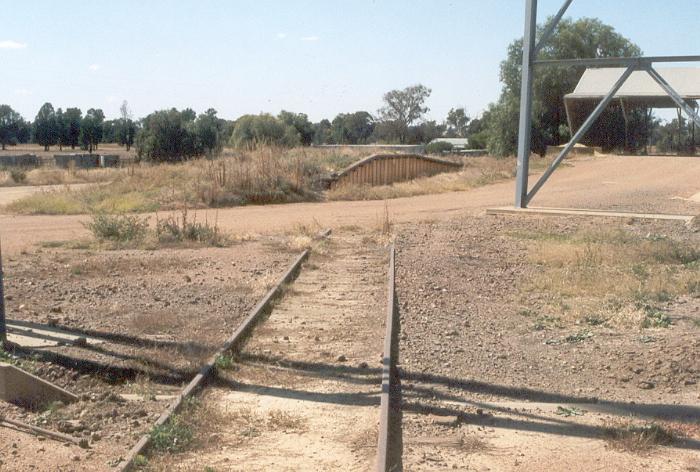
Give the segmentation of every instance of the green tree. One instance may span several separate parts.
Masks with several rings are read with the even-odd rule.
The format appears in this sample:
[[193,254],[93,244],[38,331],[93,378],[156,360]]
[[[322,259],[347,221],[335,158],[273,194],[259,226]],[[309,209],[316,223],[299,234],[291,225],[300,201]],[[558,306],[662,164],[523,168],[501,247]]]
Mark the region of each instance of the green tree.
[[125,99],[120,107],[120,113],[121,117],[118,121],[116,132],[116,140],[121,146],[125,146],[128,152],[134,143],[138,127],[134,121],[133,121],[131,112],[128,106],[128,103]]
[[20,131],[24,121],[19,113],[15,111],[8,105],[2,104],[4,105],[0,105],[0,143],[2,150],[5,150],[7,145],[13,145],[20,142]]
[[446,126],[446,135],[449,137],[453,137],[466,138],[467,136],[468,126],[470,119],[467,115],[464,108],[449,109],[445,122]]
[[307,115],[302,113],[295,113],[283,110],[282,110],[278,116],[279,120],[286,125],[294,128],[299,136],[299,140],[302,145],[307,146],[312,143],[314,136],[314,128],[312,123],[308,119]]
[[64,145],[67,145],[68,138],[67,131],[67,126],[64,113],[62,109],[58,108],[56,111],[56,117],[55,119],[56,123],[56,127],[57,143],[59,147],[59,150],[62,150]]
[[375,124],[372,115],[365,111],[358,111],[353,113],[336,115],[331,124],[331,136],[334,143],[341,144],[366,144],[370,139],[374,131]]
[[314,133],[313,144],[328,144],[333,143],[332,136],[332,127],[331,122],[327,119],[323,119],[318,123],[314,124]]
[[33,127],[34,141],[38,144],[44,147],[44,151],[48,151],[51,146],[57,143],[58,137],[56,115],[52,104],[47,102],[40,109],[35,118]]
[[80,135],[82,119],[82,111],[78,108],[67,108],[63,115],[64,127],[65,125],[66,138],[65,145],[70,145],[73,150],[80,142]]
[[95,109],[91,108],[87,112],[81,123],[81,127],[80,140],[83,147],[91,154],[97,147],[98,143],[102,140],[104,121],[104,112],[100,109]]
[[136,134],[135,145],[137,152],[137,158],[148,161],[165,162],[183,161],[198,155],[200,151],[197,147],[197,137],[195,131],[195,124],[191,118],[191,110],[185,110],[181,112],[173,108],[169,110],[163,110],[152,113],[143,119],[142,126]]
[[197,138],[197,145],[204,153],[210,157],[220,152],[222,147],[222,135],[225,124],[225,120],[220,119],[216,116],[218,111],[210,107],[205,113],[199,115],[195,121],[195,131]]
[[397,136],[396,137],[400,143],[405,143],[409,127],[423,118],[423,117],[429,110],[425,103],[432,91],[423,85],[418,84],[416,85],[407,87],[402,90],[393,90],[386,93],[383,97],[385,106],[379,110],[379,115],[382,122],[394,124],[390,127]]
[[[560,144],[563,139],[568,139],[569,133],[563,99],[564,95],[572,91],[580,79],[585,69],[581,67],[556,68],[537,68],[533,86],[533,129],[532,150],[543,155],[548,144]],[[641,55],[640,48],[618,33],[611,27],[596,19],[584,18],[576,21],[569,19],[562,20],[540,52],[540,59],[584,58],[605,57],[632,57]],[[499,100],[489,111],[488,150],[495,155],[513,155],[517,150],[517,138],[522,61],[522,39],[517,39],[509,45],[506,59],[501,64],[500,77],[503,87]],[[538,37],[543,32],[543,26],[538,26]],[[599,122],[607,121],[602,117]]]
[[251,148],[261,145],[275,145],[289,147],[298,146],[301,142],[301,138],[297,130],[292,126],[286,124],[277,118],[269,114],[261,114],[259,115],[245,115],[241,117],[236,121],[230,141],[230,145],[240,148]]

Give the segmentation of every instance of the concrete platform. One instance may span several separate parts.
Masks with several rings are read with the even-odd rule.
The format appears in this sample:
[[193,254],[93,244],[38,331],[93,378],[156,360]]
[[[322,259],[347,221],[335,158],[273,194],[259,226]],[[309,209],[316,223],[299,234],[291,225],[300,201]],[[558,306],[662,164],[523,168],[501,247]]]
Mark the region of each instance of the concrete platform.
[[5,401],[33,407],[50,403],[56,401],[61,401],[67,403],[73,402],[78,400],[77,396],[61,388],[9,364],[0,363],[0,399]]
[[26,348],[40,348],[55,347],[63,345],[95,345],[103,343],[103,340],[68,331],[45,325],[17,320],[7,320],[7,341]]
[[627,218],[661,220],[670,220],[679,221],[690,224],[694,217],[693,215],[659,214],[651,213],[639,213],[601,210],[563,208],[555,208],[533,207],[525,208],[503,207],[497,208],[490,208],[486,210],[486,214],[491,215],[516,215],[520,214],[531,215],[562,216],[585,216],[604,217]]

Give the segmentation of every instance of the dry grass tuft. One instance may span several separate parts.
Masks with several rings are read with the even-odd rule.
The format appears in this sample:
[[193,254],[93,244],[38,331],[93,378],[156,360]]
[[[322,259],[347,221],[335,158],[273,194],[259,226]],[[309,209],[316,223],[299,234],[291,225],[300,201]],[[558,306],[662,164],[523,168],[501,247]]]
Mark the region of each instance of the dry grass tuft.
[[625,422],[621,423],[617,423],[606,426],[604,433],[606,439],[611,446],[616,449],[630,452],[641,453],[647,453],[657,446],[669,445],[673,443],[675,439],[674,433],[668,429],[657,423],[651,423],[637,424],[630,422]]
[[667,327],[671,320],[655,306],[683,295],[697,296],[697,288],[700,283],[700,250],[689,243],[652,235],[643,237],[621,230],[602,230],[579,232],[569,235],[542,233],[515,233],[511,236],[533,240],[528,258],[542,270],[520,288],[523,293],[534,292],[544,294],[550,309],[560,315],[591,324],[604,324],[615,327]]

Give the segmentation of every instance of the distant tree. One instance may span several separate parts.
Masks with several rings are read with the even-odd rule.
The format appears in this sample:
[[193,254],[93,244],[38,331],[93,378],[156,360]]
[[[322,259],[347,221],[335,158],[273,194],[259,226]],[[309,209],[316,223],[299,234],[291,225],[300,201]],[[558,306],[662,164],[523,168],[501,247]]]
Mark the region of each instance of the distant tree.
[[295,113],[283,110],[282,110],[278,116],[279,120],[286,125],[294,128],[299,136],[300,143],[306,147],[312,143],[314,136],[314,128],[312,123],[308,119],[307,115],[302,113]]
[[464,108],[449,109],[445,123],[446,125],[446,135],[450,137],[467,138],[468,126],[470,119],[467,115]]
[[433,140],[444,136],[447,127],[443,124],[439,124],[433,120],[429,121],[425,121],[417,125],[412,126],[408,128],[406,144],[421,144],[428,143]]
[[34,121],[33,131],[34,135],[34,141],[38,144],[44,147],[44,151],[48,151],[51,146],[57,143],[58,139],[56,115],[52,104],[47,102],[40,109]]
[[2,104],[4,105],[0,105],[0,143],[2,150],[6,150],[6,145],[13,145],[20,142],[20,130],[24,121],[19,113],[15,111],[8,105]]
[[375,125],[373,116],[365,111],[358,111],[353,113],[337,115],[332,122],[331,136],[334,143],[341,144],[366,144],[373,134]]
[[68,138],[67,131],[67,126],[64,113],[62,109],[58,108],[56,111],[55,119],[56,125],[56,129],[57,143],[59,147],[59,150],[62,150],[64,145],[67,145]]
[[137,152],[137,158],[141,160],[161,162],[173,162],[186,160],[201,154],[201,149],[198,149],[195,123],[191,119],[191,110],[184,110],[180,112],[176,108],[151,113],[142,120],[142,126],[136,134],[135,145]]
[[216,116],[218,111],[210,107],[205,113],[199,115],[195,121],[195,131],[197,138],[197,147],[203,151],[206,155],[210,157],[220,152],[222,147],[222,135],[225,124],[225,120],[220,119]]
[[318,123],[314,124],[314,133],[313,144],[329,144],[333,143],[331,132],[332,128],[331,123],[328,119],[323,119]]
[[248,148],[255,147],[259,145],[275,145],[288,147],[292,147],[301,144],[301,138],[295,127],[286,124],[274,116],[267,114],[262,114],[258,115],[244,115],[237,120],[230,140],[230,145],[240,148]]
[[[550,39],[541,50],[539,58],[546,59],[607,57],[632,57],[641,55],[641,49],[598,19],[584,18],[575,21],[566,18],[560,22]],[[559,144],[569,136],[563,97],[574,89],[585,69],[580,67],[538,69],[534,82],[533,125],[532,150],[543,155],[548,144]],[[509,45],[506,59],[501,64],[500,77],[504,87],[498,102],[490,108],[488,147],[490,152],[496,155],[513,155],[517,149],[517,140],[522,60],[522,39],[517,39]],[[590,136],[608,133],[614,128],[619,135],[613,140],[622,143],[625,139],[619,136],[620,128],[624,134],[624,127],[610,127],[610,123],[619,123],[619,117],[610,116],[601,118],[598,123],[606,123],[596,130],[591,130]],[[542,34],[543,26],[538,26],[538,34]]]
[[66,136],[65,145],[70,145],[73,150],[80,142],[80,136],[82,117],[82,111],[78,108],[67,108],[63,114],[63,118]]
[[379,110],[380,121],[393,123],[393,127],[400,143],[405,143],[409,127],[421,119],[430,109],[424,104],[431,94],[431,90],[423,85],[419,84],[418,85],[410,86],[402,90],[393,90],[385,94],[383,98],[385,106]]
[[181,115],[183,121],[186,122],[194,122],[197,116],[196,112],[190,108],[185,108],[187,109],[182,110]]
[[100,109],[95,109],[91,108],[87,112],[81,123],[81,129],[80,140],[82,145],[90,154],[97,148],[98,144],[102,139],[104,122],[104,112]]
[[32,124],[22,118],[18,124],[17,139],[17,143],[29,143],[31,140]]
[[125,99],[120,107],[120,119],[118,122],[116,133],[116,140],[120,145],[125,146],[128,152],[134,143],[137,131],[137,124],[133,121],[131,112],[128,106],[128,103]]
[[119,136],[122,131],[122,124],[120,119],[116,119],[114,120],[108,120],[104,121],[103,126],[103,131],[101,141],[103,143],[114,143],[119,141]]

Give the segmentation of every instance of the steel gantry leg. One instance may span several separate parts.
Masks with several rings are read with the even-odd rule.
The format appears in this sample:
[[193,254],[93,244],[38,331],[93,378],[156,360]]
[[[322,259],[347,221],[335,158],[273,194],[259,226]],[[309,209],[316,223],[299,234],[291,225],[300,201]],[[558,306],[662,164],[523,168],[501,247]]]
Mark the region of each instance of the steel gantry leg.
[[518,142],[518,148],[515,207],[525,208],[527,204],[527,194],[530,151],[531,147],[532,103],[533,95],[532,90],[535,54],[535,48],[537,12],[537,0],[526,0],[525,29],[523,44],[523,58]]
[[613,99],[615,95],[630,76],[637,68],[636,66],[629,66],[607,94],[581,126],[558,156],[549,166],[544,173],[526,196],[525,205],[529,202],[544,184],[558,166],[591,127]]
[[689,117],[697,126],[700,126],[700,116],[671,86],[651,65],[646,70],[649,75],[653,78],[672,99]]
[[5,304],[4,293],[3,272],[2,261],[2,249],[0,243],[0,343],[5,343],[7,339],[6,336]]

